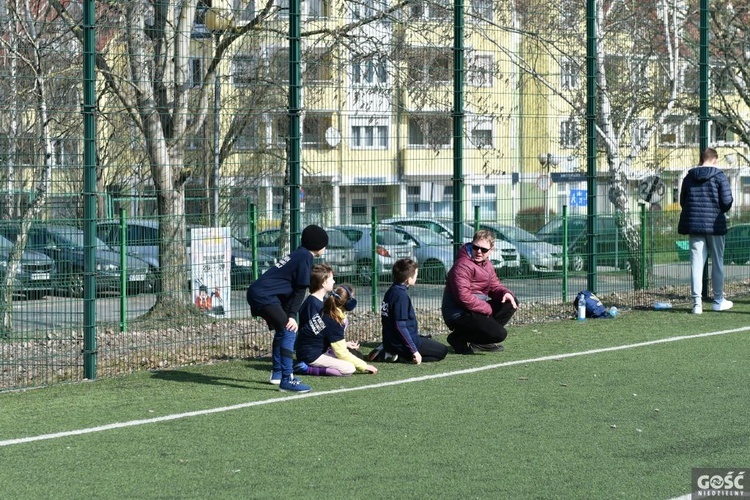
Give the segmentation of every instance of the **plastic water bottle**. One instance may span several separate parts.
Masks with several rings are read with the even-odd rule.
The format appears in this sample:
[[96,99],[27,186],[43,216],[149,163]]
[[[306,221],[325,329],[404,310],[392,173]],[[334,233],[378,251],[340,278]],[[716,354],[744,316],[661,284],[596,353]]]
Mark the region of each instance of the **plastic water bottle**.
[[672,307],[671,303],[667,302],[655,302],[654,305],[654,310],[667,310],[672,308]]
[[577,311],[577,319],[580,321],[586,320],[586,309],[585,298],[583,294],[579,294],[577,298],[578,302]]
[[612,317],[617,317],[619,314],[619,310],[614,306],[609,309],[609,316]]

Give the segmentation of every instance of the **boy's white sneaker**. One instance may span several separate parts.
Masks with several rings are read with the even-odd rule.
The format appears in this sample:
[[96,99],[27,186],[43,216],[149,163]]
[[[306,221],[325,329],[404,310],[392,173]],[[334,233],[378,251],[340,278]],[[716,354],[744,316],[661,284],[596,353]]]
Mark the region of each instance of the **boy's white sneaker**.
[[720,301],[714,301],[712,305],[712,309],[715,311],[723,311],[731,309],[733,306],[733,302],[729,300],[725,299],[721,299]]
[[694,304],[692,311],[692,314],[699,315],[703,313],[702,304]]

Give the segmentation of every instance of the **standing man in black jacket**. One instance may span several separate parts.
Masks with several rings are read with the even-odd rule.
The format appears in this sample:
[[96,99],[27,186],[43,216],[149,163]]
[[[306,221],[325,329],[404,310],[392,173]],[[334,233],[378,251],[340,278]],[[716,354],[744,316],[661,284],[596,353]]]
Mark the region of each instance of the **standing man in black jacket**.
[[733,200],[730,184],[724,172],[717,167],[718,153],[714,148],[708,148],[701,152],[699,165],[689,170],[683,181],[680,196],[681,213],[678,228],[679,234],[689,235],[691,271],[691,292],[694,304],[692,310],[693,314],[702,314],[703,270],[710,252],[712,263],[712,271],[711,276],[714,300],[712,305],[713,311],[724,311],[733,307],[733,302],[723,297],[724,275],[723,259],[727,227],[725,214],[732,208]]

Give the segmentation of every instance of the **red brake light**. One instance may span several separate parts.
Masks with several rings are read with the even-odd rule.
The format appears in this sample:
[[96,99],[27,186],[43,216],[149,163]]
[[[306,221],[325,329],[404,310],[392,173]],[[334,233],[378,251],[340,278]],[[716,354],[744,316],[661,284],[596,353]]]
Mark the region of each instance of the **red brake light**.
[[377,254],[383,257],[390,257],[390,255],[386,248],[385,248],[381,246],[377,246],[376,250]]

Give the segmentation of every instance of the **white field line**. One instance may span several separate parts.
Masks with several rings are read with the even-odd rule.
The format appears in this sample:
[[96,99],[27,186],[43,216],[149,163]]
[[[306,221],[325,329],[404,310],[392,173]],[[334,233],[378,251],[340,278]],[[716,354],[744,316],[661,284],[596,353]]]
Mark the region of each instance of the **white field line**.
[[750,330],[750,326],[739,328],[698,334],[674,337],[638,343],[563,354],[557,354],[535,358],[518,360],[466,369],[361,386],[273,398],[265,400],[162,416],[145,419],[134,420],[81,429],[4,440],[0,441],[0,447],[87,434],[143,425],[177,420],[192,417],[220,413],[253,407],[296,400],[304,398],[317,397],[348,392],[366,390],[474,373],[500,368],[518,365],[570,358],[649,346],[680,341],[741,332]]

